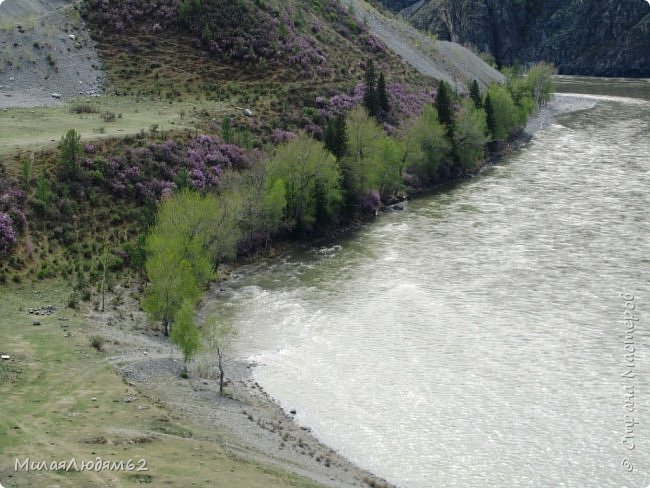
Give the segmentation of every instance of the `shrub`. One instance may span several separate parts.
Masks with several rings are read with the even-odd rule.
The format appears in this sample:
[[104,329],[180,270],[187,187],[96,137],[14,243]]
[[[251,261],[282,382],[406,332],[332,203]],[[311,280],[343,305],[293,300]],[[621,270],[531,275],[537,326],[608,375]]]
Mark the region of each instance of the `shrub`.
[[98,113],[99,109],[96,107],[90,104],[76,104],[72,106],[69,108],[70,113],[80,114],[83,114]]
[[67,302],[67,307],[73,309],[78,309],[79,305],[79,296],[77,292],[72,292],[69,296]]
[[101,114],[101,117],[104,122],[114,122],[116,119],[116,114],[113,112],[108,111]]
[[488,90],[488,94],[486,98],[485,108],[487,115],[487,125],[494,139],[506,139],[511,129],[516,125],[518,112],[511,94],[507,88],[501,85],[491,85]]
[[10,253],[16,242],[16,234],[13,225],[13,220],[8,214],[0,212],[0,257],[6,256]]
[[99,352],[103,351],[103,347],[106,341],[106,339],[102,336],[96,335],[94,335],[89,338],[90,345],[96,349]]

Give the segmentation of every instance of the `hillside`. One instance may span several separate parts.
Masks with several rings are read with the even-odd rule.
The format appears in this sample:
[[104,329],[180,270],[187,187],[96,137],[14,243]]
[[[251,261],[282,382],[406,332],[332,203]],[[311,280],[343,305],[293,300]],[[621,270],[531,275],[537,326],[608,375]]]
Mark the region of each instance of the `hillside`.
[[380,0],[386,7],[399,12],[417,27],[434,33],[441,39],[450,40],[469,46],[478,51],[490,53],[500,65],[511,65],[518,62],[527,63],[543,60],[554,63],[562,74],[645,77],[650,76],[650,5],[642,0],[598,0],[588,1],[536,0]]
[[[411,69],[423,76],[446,80],[461,91],[466,91],[469,82],[476,78],[483,86],[502,79],[500,74],[482,62],[470,51],[447,42],[437,43],[403,23],[386,17],[361,0],[347,0],[341,4],[329,1],[320,6],[304,2],[267,3],[263,8],[252,2],[216,2],[218,15],[209,17],[207,24],[197,15],[180,21],[177,1],[145,2],[82,2],[87,24],[81,20],[70,0],[8,0],[0,4],[0,106],[35,106],[57,103],[52,93],[68,97],[100,93],[105,80],[102,66],[111,78],[107,86],[119,93],[130,92],[137,83],[141,94],[153,83],[157,91],[173,86],[173,91],[202,93],[218,80],[230,82],[293,82],[345,83],[358,74],[367,55],[381,59],[402,80],[414,79]],[[208,61],[220,58],[219,66]]]
[[503,82],[504,78],[500,73],[485,63],[471,51],[454,42],[438,41],[411,28],[403,22],[386,16],[367,2],[356,0],[343,0],[360,21],[364,23],[388,48],[395,52],[424,75],[448,82],[459,91],[466,93],[468,89],[468,83],[475,79],[479,81],[484,87],[493,82]]

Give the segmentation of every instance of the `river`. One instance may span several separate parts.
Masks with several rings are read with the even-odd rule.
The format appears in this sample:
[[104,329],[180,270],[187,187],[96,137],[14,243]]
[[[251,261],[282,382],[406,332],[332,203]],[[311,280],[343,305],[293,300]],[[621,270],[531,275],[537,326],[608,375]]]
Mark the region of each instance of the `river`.
[[256,265],[208,307],[239,328],[236,353],[258,362],[254,377],[284,407],[297,409],[297,422],[310,427],[318,438],[355,462],[403,488],[485,487],[647,487],[650,482],[650,241],[650,81],[558,78],[558,91],[580,93],[596,102],[593,108],[559,116],[522,149],[477,177],[409,203],[406,211],[385,214],[335,244],[291,253],[278,261]]

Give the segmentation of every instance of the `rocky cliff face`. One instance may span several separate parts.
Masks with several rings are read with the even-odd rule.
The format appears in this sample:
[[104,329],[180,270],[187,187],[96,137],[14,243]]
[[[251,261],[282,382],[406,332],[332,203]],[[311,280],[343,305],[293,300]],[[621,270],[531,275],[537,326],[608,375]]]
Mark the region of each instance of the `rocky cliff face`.
[[440,39],[455,41],[492,54],[499,64],[506,65],[544,60],[555,63],[561,73],[606,76],[627,76],[650,77],[650,5],[643,0],[395,0],[380,0],[388,8],[399,11],[416,26],[436,33]]

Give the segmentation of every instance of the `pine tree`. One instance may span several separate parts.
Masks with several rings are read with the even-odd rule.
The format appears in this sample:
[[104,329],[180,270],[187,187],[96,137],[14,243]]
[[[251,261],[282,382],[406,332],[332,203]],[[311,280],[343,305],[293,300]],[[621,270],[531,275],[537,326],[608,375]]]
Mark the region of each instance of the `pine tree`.
[[336,156],[335,152],[336,150],[336,143],[334,125],[334,119],[328,119],[325,126],[323,136],[323,142],[325,146],[332,154]]
[[438,114],[438,120],[447,127],[448,134],[451,135],[453,131],[453,112],[450,94],[450,90],[447,84],[442,79],[439,83],[438,92],[436,99],[436,107]]
[[380,109],[377,91],[377,78],[373,61],[369,58],[367,65],[365,76],[365,89],[363,101],[369,115],[376,117],[379,113]]
[[315,212],[315,222],[319,225],[327,225],[330,220],[330,214],[326,189],[322,181],[320,179],[315,181],[314,190]]
[[480,92],[480,89],[477,80],[473,80],[473,81],[470,88],[470,97],[474,103],[475,107],[479,109],[482,108],[482,100]]
[[381,114],[387,114],[390,109],[389,101],[386,89],[386,85],[385,78],[383,72],[381,72],[379,77],[377,85],[377,93],[378,103]]
[[348,138],[345,118],[341,113],[333,119],[328,120],[325,130],[324,137],[324,143],[327,149],[339,160],[343,158],[347,152],[348,142]]
[[495,132],[496,128],[496,120],[494,111],[489,93],[485,97],[485,107],[487,127],[490,133],[494,137]]
[[75,179],[78,175],[82,149],[80,142],[80,136],[74,129],[70,129],[62,139],[59,147],[60,151],[60,157],[61,167],[64,178],[71,180]]

